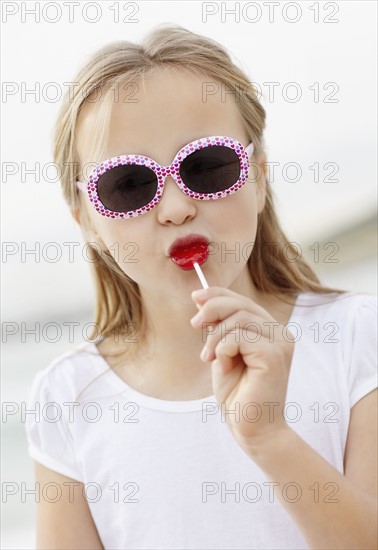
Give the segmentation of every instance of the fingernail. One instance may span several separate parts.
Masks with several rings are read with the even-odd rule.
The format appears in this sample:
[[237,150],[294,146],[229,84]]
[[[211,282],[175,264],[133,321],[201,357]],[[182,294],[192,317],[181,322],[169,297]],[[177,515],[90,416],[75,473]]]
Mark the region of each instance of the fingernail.
[[209,356],[209,352],[206,346],[205,346],[202,351],[200,355],[200,357],[203,361],[207,361],[207,360]]
[[202,311],[199,311],[190,321],[193,326],[198,325],[202,322],[203,318],[203,316]]

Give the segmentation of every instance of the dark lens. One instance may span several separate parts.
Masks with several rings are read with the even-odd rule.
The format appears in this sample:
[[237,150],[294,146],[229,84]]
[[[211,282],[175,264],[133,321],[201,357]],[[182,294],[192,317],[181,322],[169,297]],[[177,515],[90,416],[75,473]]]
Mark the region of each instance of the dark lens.
[[207,194],[214,193],[228,189],[239,179],[240,173],[240,162],[237,153],[232,149],[226,146],[220,146],[216,145],[205,147],[192,153],[185,158],[180,167],[180,176],[188,188],[195,192]]
[[115,212],[126,212],[140,208],[148,204],[155,196],[158,184],[156,175],[152,170],[144,166],[138,165],[125,165],[113,167],[102,175],[98,181],[98,194],[101,201],[106,208]]

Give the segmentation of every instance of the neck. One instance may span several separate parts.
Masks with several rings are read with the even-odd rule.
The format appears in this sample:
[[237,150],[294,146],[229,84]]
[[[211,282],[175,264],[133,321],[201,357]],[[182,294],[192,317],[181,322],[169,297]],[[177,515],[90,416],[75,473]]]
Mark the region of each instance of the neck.
[[[158,364],[160,372],[168,374],[189,373],[193,375],[205,369],[207,364],[201,361],[199,357],[206,340],[205,335],[201,329],[194,329],[190,323],[190,319],[199,311],[191,298],[189,289],[186,297],[179,297],[168,290],[165,294],[157,293],[141,287],[141,293],[148,324],[148,333],[140,348],[142,352],[146,353],[152,360],[154,364]],[[257,291],[251,279],[247,266],[229,287],[233,291],[250,298],[263,307],[266,301],[261,293]]]
[[[147,323],[147,333],[144,338],[139,339],[138,350],[133,359],[124,364],[125,369],[118,371],[127,383],[145,394],[168,400],[188,400],[205,398],[213,394],[211,369],[209,363],[205,363],[199,358],[207,336],[199,329],[195,329],[190,325],[190,320],[198,310],[191,298],[189,290],[185,290],[185,297],[180,293],[158,293],[154,290],[144,287],[140,287]],[[265,309],[282,325],[286,324],[292,312],[292,307],[269,295],[257,292],[246,265],[244,269],[228,288],[239,294],[250,298]],[[223,281],[211,282],[217,286],[225,286]]]

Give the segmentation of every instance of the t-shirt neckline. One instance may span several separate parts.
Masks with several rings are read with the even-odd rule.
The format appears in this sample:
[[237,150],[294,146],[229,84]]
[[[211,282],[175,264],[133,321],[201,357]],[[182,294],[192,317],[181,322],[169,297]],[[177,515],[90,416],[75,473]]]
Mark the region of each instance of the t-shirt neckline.
[[[167,400],[154,397],[140,392],[132,387],[119,377],[110,366],[105,359],[100,353],[95,342],[87,342],[85,345],[95,352],[98,358],[107,369],[109,380],[115,388],[125,394],[138,405],[140,405],[146,408],[170,412],[178,412],[201,411],[206,410],[206,404],[218,404],[214,394],[200,399],[190,400]],[[289,319],[286,326],[290,324],[297,315],[297,311],[299,307],[299,297],[303,298],[306,293],[302,292],[297,295],[295,303]]]

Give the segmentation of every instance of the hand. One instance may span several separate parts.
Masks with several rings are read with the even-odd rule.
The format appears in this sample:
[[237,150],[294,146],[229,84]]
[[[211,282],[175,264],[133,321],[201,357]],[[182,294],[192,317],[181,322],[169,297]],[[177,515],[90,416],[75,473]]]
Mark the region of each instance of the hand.
[[[192,292],[192,298],[201,309],[191,320],[192,326],[207,331],[206,344],[201,354],[202,360],[211,362],[213,390],[227,424],[238,443],[243,446],[249,446],[262,438],[270,436],[289,428],[283,416],[289,375],[294,349],[294,337],[265,310],[251,299],[227,289],[219,287],[212,287],[208,289]],[[233,411],[240,412],[239,417]]]

